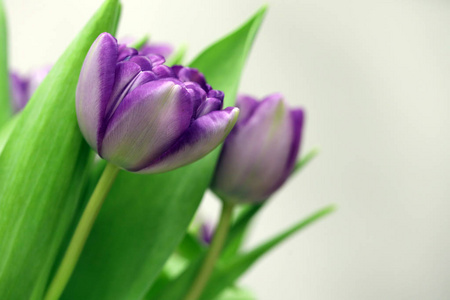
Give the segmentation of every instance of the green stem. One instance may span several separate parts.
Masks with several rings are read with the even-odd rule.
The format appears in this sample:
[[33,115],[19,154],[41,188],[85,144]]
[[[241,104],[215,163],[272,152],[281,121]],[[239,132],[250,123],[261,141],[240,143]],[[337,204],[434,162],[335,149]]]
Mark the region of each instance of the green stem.
[[46,293],[45,300],[55,300],[59,299],[70,278],[86,242],[97,216],[106,197],[118,173],[119,169],[115,166],[108,163],[105,168],[90,199],[83,213],[61,263]]
[[222,210],[219,223],[214,234],[214,237],[207,254],[199,271],[195,280],[187,294],[184,300],[197,300],[201,295],[207,283],[214,268],[216,262],[219,256],[223,246],[228,233],[233,212],[234,204],[224,201],[223,202]]

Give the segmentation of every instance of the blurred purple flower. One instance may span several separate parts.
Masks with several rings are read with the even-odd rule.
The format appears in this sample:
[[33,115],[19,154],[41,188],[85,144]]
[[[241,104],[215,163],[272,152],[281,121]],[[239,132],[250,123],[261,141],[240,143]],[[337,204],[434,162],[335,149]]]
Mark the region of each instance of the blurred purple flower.
[[236,202],[260,202],[266,199],[282,185],[293,170],[299,150],[304,117],[303,109],[290,109],[281,94],[276,93],[268,96],[261,101],[248,96],[239,96],[237,100],[237,106],[241,111],[237,124],[226,139],[216,170],[212,188],[216,194],[229,201]]
[[172,46],[170,44],[166,43],[146,43],[139,51],[139,55],[143,55],[154,54],[160,55],[166,58],[167,58],[172,54],[174,50]]
[[209,245],[212,241],[213,236],[214,234],[214,230],[213,226],[209,223],[204,222],[201,226],[199,234],[200,235],[200,239],[204,244]]
[[23,109],[37,88],[44,79],[50,70],[52,66],[44,66],[46,67],[39,68],[31,72],[26,76],[20,76],[17,72],[11,71],[9,77],[10,75],[10,83],[11,103],[14,114]]
[[139,55],[138,51],[125,45],[119,45],[114,37],[107,33],[103,33],[94,42],[85,59],[79,79],[76,96],[76,107],[79,126],[85,138],[92,148],[96,150],[101,157],[122,168],[133,172],[150,173],[165,172],[196,161],[217,147],[226,137],[236,122],[239,110],[233,107],[221,110],[224,94],[208,85],[203,75],[195,69],[179,66],[169,67],[162,64],[166,61],[162,56],[151,54],[145,56]]
[[[145,55],[154,54],[159,55],[164,57],[167,58],[174,52],[174,50],[173,46],[168,43],[158,43],[146,42],[140,49],[138,53],[140,55],[147,56]],[[120,39],[119,43],[121,44],[125,44],[129,46],[133,44],[136,40],[133,38],[129,37],[125,37],[121,39]]]

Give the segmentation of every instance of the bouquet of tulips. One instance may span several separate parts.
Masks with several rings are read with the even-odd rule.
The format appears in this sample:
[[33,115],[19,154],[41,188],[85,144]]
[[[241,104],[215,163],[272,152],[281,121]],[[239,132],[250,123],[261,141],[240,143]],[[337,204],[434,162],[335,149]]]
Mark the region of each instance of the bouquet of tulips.
[[[174,51],[170,45],[150,43],[146,37],[140,40],[126,39],[119,41],[114,37],[119,21],[121,6],[118,0],[106,0],[53,66],[42,68],[24,76],[12,72],[8,66],[6,19],[3,5],[0,0],[0,300],[45,299],[95,299],[130,300],[147,299],[168,300],[255,299],[252,294],[238,286],[238,280],[258,259],[288,237],[332,211],[333,206],[323,208],[255,248],[243,250],[242,245],[251,222],[273,193],[316,155],[315,150],[298,159],[304,123],[304,110],[290,107],[280,93],[274,93],[260,100],[237,93],[241,73],[255,37],[266,11],[264,7],[237,29],[211,45],[188,64],[184,64],[184,48]],[[206,189],[211,189],[223,204],[218,225],[197,230],[191,224]]]

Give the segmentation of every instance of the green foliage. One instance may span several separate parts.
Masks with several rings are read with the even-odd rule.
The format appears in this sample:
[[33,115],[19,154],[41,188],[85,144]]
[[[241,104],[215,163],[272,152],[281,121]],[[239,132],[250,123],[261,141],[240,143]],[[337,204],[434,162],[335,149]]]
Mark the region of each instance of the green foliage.
[[7,121],[0,129],[0,154],[1,154],[8,139],[18,119],[18,116],[15,117]]
[[[165,262],[173,252],[182,239],[191,220],[211,180],[219,149],[198,162],[174,171],[156,175],[145,175],[120,172],[95,224],[79,262],[62,299],[142,299],[149,290],[151,285],[160,272]],[[240,28],[207,49],[195,59],[191,66],[197,68],[203,73],[214,88],[224,91],[226,95],[226,105],[233,104],[244,64],[254,38],[264,15],[264,7]]]
[[316,221],[322,218],[335,210],[335,206],[328,206],[318,211],[284,231],[274,237],[261,245],[250,251],[236,256],[232,259],[223,264],[219,264],[216,268],[207,286],[204,291],[200,300],[208,300],[213,299],[223,291],[227,287],[231,285],[253,265],[257,261],[266,253],[294,234],[310,225]]
[[0,0],[0,127],[7,121],[11,114],[10,101],[9,89],[8,56],[8,48],[7,29],[7,25],[5,13],[2,0]]
[[0,156],[0,299],[41,299],[58,249],[74,214],[84,182],[86,178],[89,150],[78,128],[74,104],[76,84],[84,58],[91,44],[100,33],[105,31],[114,32],[118,21],[120,7],[117,0],[107,0],[58,60],[47,77],[34,94],[28,105],[18,117]]
[[[333,206],[327,207],[306,218],[262,245],[249,252],[242,253],[242,242],[251,223],[264,206],[265,202],[255,205],[246,205],[238,215],[231,227],[223,250],[217,266],[202,296],[202,300],[216,299],[220,293],[234,284],[236,280],[262,256],[277,245],[293,234],[304,228],[308,225],[326,215],[334,210]],[[178,251],[185,259],[190,261],[189,267],[185,267],[183,272],[176,276],[166,277],[155,284],[147,295],[145,299],[148,300],[156,299],[160,300],[181,299],[189,289],[204,258],[206,251],[190,232],[188,233],[180,245]],[[292,176],[303,168],[314,157],[317,152],[316,150],[312,150],[305,155],[298,163],[299,167],[294,170]]]
[[166,63],[167,65],[171,66],[175,65],[182,64],[187,50],[187,46],[183,45],[182,45],[169,57]]

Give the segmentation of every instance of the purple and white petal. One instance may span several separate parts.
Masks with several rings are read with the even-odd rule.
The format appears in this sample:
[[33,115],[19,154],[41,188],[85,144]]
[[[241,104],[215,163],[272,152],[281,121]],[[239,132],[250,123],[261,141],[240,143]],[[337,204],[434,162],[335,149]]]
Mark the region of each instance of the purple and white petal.
[[181,82],[177,83],[173,80],[157,80],[141,85],[128,94],[119,105],[108,124],[100,153],[102,157],[123,168],[132,171],[142,168],[165,152],[187,129],[191,121],[192,107],[189,94]]
[[111,35],[107,33],[102,33],[92,45],[86,57],[80,73],[76,94],[76,107],[79,126],[86,140],[93,149],[98,149],[98,134],[104,118],[106,107],[110,99],[115,79],[115,71],[118,54],[116,39]]
[[195,120],[188,129],[175,144],[174,144],[164,153],[160,157],[153,161],[144,168],[137,171],[140,173],[157,173],[169,171],[191,163],[201,158],[213,150],[222,143],[233,127],[239,114],[239,109],[232,107],[219,111],[215,111],[208,114]]
[[117,64],[115,70],[115,81],[110,101],[108,102],[105,115],[107,119],[109,119],[119,104],[123,99],[128,92],[130,84],[136,77],[141,71],[140,66],[133,62],[129,61],[125,61]]
[[138,54],[138,52],[136,49],[128,47],[124,44],[120,44],[118,47],[118,57],[117,62],[120,62],[128,58]]
[[208,98],[206,101],[201,104],[197,111],[196,119],[203,116],[213,111],[216,111],[221,109],[222,107],[222,101],[218,99],[214,98]]

